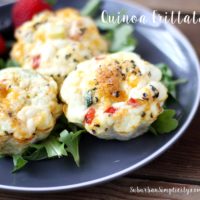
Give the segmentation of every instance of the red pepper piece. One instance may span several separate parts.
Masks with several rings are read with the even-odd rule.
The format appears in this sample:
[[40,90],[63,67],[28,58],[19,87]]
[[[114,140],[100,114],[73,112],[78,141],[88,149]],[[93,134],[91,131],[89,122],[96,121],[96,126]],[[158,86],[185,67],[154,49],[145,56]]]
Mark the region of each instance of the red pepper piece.
[[96,56],[95,59],[98,60],[102,60],[106,57],[103,55],[98,55],[100,56]]
[[139,103],[136,99],[132,98],[131,97],[128,101],[128,105],[137,106],[139,105]]
[[105,114],[106,113],[114,114],[117,110],[117,109],[113,107],[109,107],[109,108],[105,110]]
[[95,109],[94,108],[90,108],[85,116],[84,123],[91,124],[95,116]]
[[34,63],[32,65],[33,69],[38,69],[39,68],[41,56],[40,55],[36,55],[35,57],[34,55],[32,62]]

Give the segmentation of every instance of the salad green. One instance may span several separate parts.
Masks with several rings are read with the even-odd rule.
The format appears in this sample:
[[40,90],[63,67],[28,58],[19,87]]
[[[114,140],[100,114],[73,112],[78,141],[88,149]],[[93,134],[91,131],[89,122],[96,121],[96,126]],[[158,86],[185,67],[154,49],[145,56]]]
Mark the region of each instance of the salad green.
[[174,130],[178,127],[178,120],[174,118],[176,113],[175,110],[169,109],[165,109],[160,115],[156,121],[151,125],[150,130],[153,133],[157,135],[160,134],[169,133]]
[[81,11],[81,14],[85,16],[87,16],[94,17],[99,9],[101,4],[101,0],[90,0]]
[[168,92],[172,97],[176,99],[176,86],[180,84],[186,83],[188,81],[184,79],[180,79],[174,80],[173,78],[173,74],[171,69],[166,64],[162,63],[161,63],[157,65],[160,70],[161,70],[162,74],[162,80],[161,80],[163,84],[167,87],[168,91]]
[[86,131],[84,130],[79,128],[73,124],[68,123],[65,117],[61,116],[58,120],[58,122],[48,138],[47,139],[35,144],[30,145],[22,154],[23,155],[14,155],[13,157],[13,161],[14,167],[13,172],[15,172],[21,169],[27,165],[29,161],[36,161],[55,158],[66,157],[70,155],[72,155],[77,166],[81,165],[80,164],[79,147],[80,136]]

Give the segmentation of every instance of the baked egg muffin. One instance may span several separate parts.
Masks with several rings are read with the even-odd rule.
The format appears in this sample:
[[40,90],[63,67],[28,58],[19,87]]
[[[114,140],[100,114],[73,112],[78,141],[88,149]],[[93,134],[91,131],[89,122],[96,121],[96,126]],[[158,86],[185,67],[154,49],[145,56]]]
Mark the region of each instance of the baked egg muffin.
[[107,43],[100,34],[94,22],[91,18],[83,16],[76,10],[70,8],[62,9],[55,12],[45,11],[35,16],[32,20],[25,23],[15,31],[15,36],[17,40],[11,52],[11,57],[22,65],[23,68],[35,70],[43,74],[52,76],[58,83],[60,85],[68,74],[76,68],[77,64],[94,56],[107,52]]
[[25,148],[32,143],[41,140],[45,139],[49,134],[55,125],[56,119],[62,112],[62,106],[58,103],[57,98],[58,91],[57,84],[51,77],[41,75],[34,71],[31,71],[19,68],[8,68],[0,71],[0,154],[10,155],[14,154],[18,154],[22,153]]
[[167,98],[167,88],[160,82],[161,78],[161,72],[158,68],[146,61],[140,58],[137,54],[124,52],[118,52],[120,53],[99,56],[87,61],[80,63],[75,71],[71,72],[65,80],[61,89],[61,96],[65,105],[63,109],[68,121],[83,126],[87,131],[97,137],[105,139],[110,139],[127,140],[138,136],[147,131],[149,127],[157,118],[161,114],[163,110],[162,106]]

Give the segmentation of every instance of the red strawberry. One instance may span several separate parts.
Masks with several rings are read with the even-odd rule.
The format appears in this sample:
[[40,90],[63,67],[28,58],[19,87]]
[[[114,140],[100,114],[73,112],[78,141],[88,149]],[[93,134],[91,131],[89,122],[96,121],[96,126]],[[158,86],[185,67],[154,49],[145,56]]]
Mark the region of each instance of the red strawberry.
[[6,51],[6,43],[3,37],[0,35],[0,55],[3,55]]
[[51,5],[46,2],[48,1],[42,0],[33,0],[29,1],[25,0],[20,0],[13,6],[12,15],[12,19],[15,27],[19,27],[21,25],[25,22],[32,19],[33,16],[38,13],[45,10],[52,10],[52,6]]

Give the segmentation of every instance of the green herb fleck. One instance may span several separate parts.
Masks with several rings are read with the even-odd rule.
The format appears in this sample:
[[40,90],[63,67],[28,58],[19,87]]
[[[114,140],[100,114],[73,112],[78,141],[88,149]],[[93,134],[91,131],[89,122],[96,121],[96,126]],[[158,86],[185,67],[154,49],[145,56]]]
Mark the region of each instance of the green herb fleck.
[[85,99],[87,107],[90,107],[93,103],[93,94],[92,90],[90,90],[86,92]]

